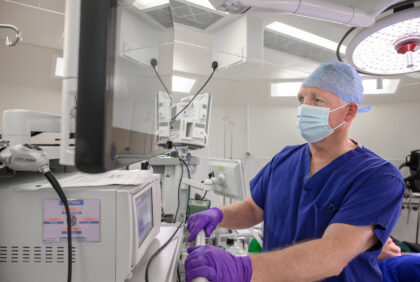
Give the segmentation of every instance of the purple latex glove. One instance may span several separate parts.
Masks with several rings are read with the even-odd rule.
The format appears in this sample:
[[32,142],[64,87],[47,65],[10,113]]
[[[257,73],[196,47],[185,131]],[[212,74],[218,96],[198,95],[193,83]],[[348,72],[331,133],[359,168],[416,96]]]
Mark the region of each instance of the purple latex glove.
[[195,278],[202,277],[206,278],[209,282],[248,282],[251,280],[252,272],[252,268],[251,261],[249,256],[241,257],[237,257],[219,248],[212,246],[206,245],[204,246],[197,246],[188,248],[189,255],[185,262],[186,282],[190,282]]
[[188,218],[187,227],[190,233],[188,240],[188,242],[192,242],[200,231],[204,229],[206,237],[209,238],[217,226],[223,219],[223,215],[222,211],[218,208],[214,207],[214,208],[209,209],[192,215]]

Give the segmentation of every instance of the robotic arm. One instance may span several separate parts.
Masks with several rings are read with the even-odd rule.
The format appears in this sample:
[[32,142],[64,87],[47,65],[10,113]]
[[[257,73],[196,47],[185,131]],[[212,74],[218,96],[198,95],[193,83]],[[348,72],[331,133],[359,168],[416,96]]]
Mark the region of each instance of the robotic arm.
[[209,0],[213,7],[217,10],[234,14],[243,14],[249,11],[260,12],[270,14],[294,14],[333,22],[353,26],[368,27],[375,23],[375,18],[387,7],[399,1],[395,0],[386,1],[383,6],[379,7],[375,12],[370,14],[358,8],[351,6],[346,6],[339,3],[333,3],[333,1],[319,0],[234,0]]
[[26,144],[22,145],[8,146],[4,141],[0,145],[0,163],[2,167],[5,166],[17,171],[32,171],[46,173],[49,169],[49,160],[47,156],[39,147],[32,145]]

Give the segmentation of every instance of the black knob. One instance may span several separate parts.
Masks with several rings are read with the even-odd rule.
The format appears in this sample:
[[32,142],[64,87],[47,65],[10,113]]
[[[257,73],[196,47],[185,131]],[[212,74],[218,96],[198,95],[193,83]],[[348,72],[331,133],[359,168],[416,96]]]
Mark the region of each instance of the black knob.
[[153,67],[157,66],[158,63],[156,59],[154,58],[152,58],[150,62],[150,63]]

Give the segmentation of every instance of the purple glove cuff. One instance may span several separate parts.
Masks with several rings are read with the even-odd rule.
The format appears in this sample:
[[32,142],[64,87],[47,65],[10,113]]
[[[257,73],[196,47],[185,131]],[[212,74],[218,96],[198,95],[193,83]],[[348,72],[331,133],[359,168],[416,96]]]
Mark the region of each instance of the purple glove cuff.
[[250,282],[252,277],[252,265],[251,260],[249,256],[244,256],[246,257],[238,257],[238,259],[241,259],[243,266],[244,275],[245,281]]
[[185,261],[186,279],[187,282],[192,282],[194,278],[202,277],[207,279],[208,281],[229,282],[250,282],[252,275],[252,264],[249,256],[237,257],[219,248],[208,245],[203,246],[197,246],[188,248],[187,251],[189,255]]
[[220,223],[223,219],[223,212],[218,207],[214,207],[210,209],[213,210],[217,211],[217,212],[219,216],[217,224],[218,223]]

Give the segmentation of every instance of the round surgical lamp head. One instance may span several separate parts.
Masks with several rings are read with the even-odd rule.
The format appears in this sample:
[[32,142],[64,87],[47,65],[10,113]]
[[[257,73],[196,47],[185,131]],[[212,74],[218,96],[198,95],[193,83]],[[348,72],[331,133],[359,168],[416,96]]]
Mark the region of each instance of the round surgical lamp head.
[[346,60],[360,72],[373,75],[392,75],[410,73],[420,70],[420,7],[418,8],[412,8],[394,13],[379,20],[372,26],[364,30],[354,37],[346,49]]

